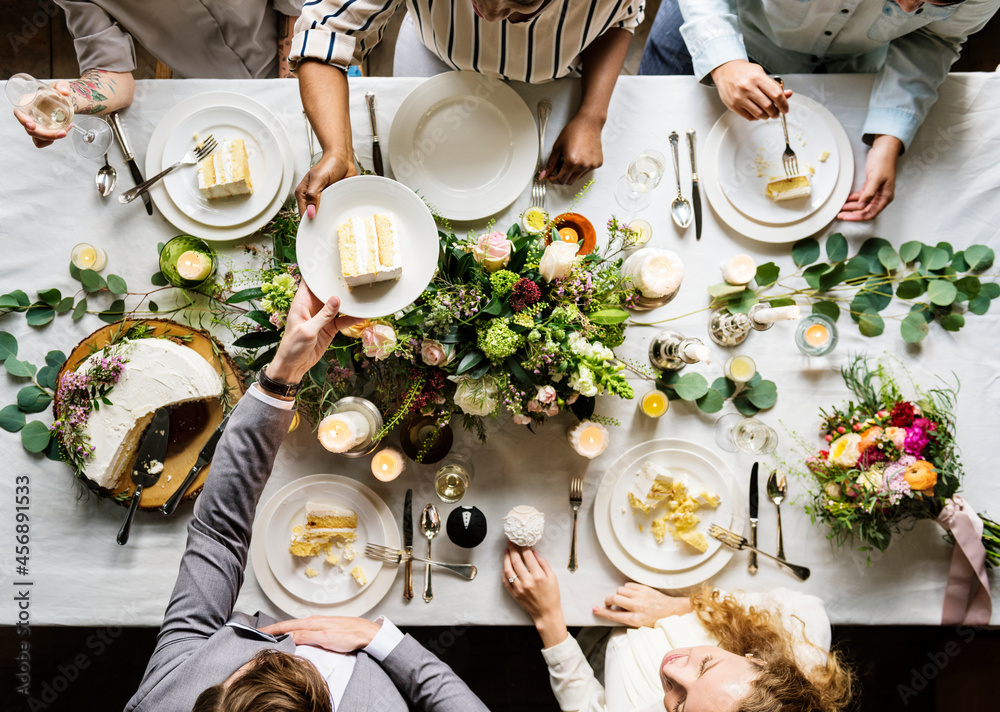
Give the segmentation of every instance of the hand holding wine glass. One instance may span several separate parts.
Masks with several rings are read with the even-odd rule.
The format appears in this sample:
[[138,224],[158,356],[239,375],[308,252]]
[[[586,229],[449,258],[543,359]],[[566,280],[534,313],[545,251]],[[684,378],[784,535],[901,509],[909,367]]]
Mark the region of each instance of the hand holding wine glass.
[[76,117],[68,83],[59,81],[54,85],[45,84],[26,74],[14,74],[6,84],[5,91],[8,99],[15,107],[15,115],[32,137],[37,147],[44,147],[73,131],[73,145],[79,154],[88,158],[101,157],[109,148],[112,140],[110,128],[104,120],[90,116]]

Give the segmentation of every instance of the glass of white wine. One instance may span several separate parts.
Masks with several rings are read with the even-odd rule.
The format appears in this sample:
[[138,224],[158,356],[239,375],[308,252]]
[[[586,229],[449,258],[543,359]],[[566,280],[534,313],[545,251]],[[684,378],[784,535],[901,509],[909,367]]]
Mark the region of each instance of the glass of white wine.
[[84,116],[74,117],[73,101],[53,87],[37,80],[28,74],[21,73],[13,75],[7,82],[5,89],[7,98],[18,110],[28,113],[40,127],[51,131],[69,130],[72,135],[72,143],[78,153],[87,158],[98,158],[104,155],[110,147],[112,139],[111,129],[104,120],[93,116]]
[[453,453],[448,456],[439,467],[435,475],[435,490],[438,497],[445,503],[454,503],[461,500],[470,484],[473,474],[473,468],[471,460],[467,455],[460,453]]
[[634,212],[644,209],[652,202],[651,192],[657,187],[664,173],[666,162],[665,156],[660,152],[654,149],[647,149],[642,152],[629,166],[625,175],[621,178],[616,186],[615,193],[616,200],[624,209]]
[[715,424],[715,439],[718,446],[728,452],[735,452],[740,451],[752,455],[759,455],[768,454],[774,451],[778,440],[776,431],[770,426],[755,418],[745,417],[737,413],[730,413],[720,418]]

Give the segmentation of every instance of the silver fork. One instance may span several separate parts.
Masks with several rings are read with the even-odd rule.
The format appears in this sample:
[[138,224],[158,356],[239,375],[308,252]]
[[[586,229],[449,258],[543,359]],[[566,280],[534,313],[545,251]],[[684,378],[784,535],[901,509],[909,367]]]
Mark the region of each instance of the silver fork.
[[[399,564],[404,561],[405,552],[388,547],[370,543],[366,545],[364,553],[366,557],[388,563]],[[449,564],[416,557],[407,557],[410,561],[427,564],[448,570],[472,581],[478,573],[476,566],[469,564]]]
[[712,536],[731,548],[738,550],[748,550],[773,560],[780,566],[784,568],[803,581],[807,580],[812,572],[806,567],[792,564],[785,560],[769,554],[749,545],[746,539],[740,535],[725,529],[713,523],[708,531]]
[[540,208],[544,208],[547,186],[547,182],[539,179],[539,174],[543,167],[543,156],[546,128],[551,112],[551,102],[547,100],[540,100],[537,107],[538,117],[539,147],[538,158],[532,184],[531,195],[532,205]]
[[158,174],[123,193],[119,197],[119,203],[129,203],[169,173],[184,165],[194,165],[214,151],[218,144],[213,136],[209,135],[197,146],[190,151],[179,161]]
[[570,489],[570,502],[573,512],[573,523],[571,549],[568,567],[569,572],[574,572],[578,569],[576,548],[577,538],[577,517],[579,508],[582,504],[583,488],[583,477],[575,477],[571,480]]
[[[788,135],[786,118],[784,113],[779,113],[780,119],[783,131],[786,146],[782,156],[782,163],[786,177],[790,177],[799,175],[797,163],[797,158],[795,152],[791,149]],[[783,80],[779,77],[775,77],[775,80],[779,85],[783,93],[784,91]]]

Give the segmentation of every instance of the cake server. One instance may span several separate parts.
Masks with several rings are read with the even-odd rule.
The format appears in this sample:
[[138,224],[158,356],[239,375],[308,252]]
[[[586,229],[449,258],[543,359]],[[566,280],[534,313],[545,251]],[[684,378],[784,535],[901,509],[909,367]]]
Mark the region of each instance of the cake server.
[[205,444],[199,454],[196,463],[188,473],[179,487],[167,500],[161,508],[161,512],[165,515],[169,515],[174,512],[190,486],[201,472],[211,461],[220,438],[228,423],[229,415],[227,414]]
[[700,240],[702,229],[702,209],[698,175],[696,161],[696,150],[695,146],[696,134],[694,129],[689,129],[686,133],[690,156],[692,175],[692,201],[694,212],[694,218],[696,234],[696,240]]
[[[120,146],[124,157],[128,165],[131,174],[134,181],[137,186],[144,182],[142,174],[138,167],[133,155],[125,133],[123,123],[120,116],[120,112],[116,111],[109,115],[110,123],[112,131]],[[153,215],[153,209],[150,196],[147,194],[143,194],[143,200],[146,210],[149,215]]]
[[368,91],[365,96],[367,104],[372,134],[372,150],[373,166],[375,174],[379,176],[384,176],[384,172],[382,156],[380,146],[380,140],[378,134],[375,107],[375,97],[374,92]]
[[170,421],[169,412],[164,408],[160,408],[155,414],[138,450],[131,472],[132,479],[136,486],[126,518],[117,536],[117,543],[124,546],[128,541],[132,520],[140,502],[143,489],[156,483],[162,471],[170,432]]
[[403,520],[403,539],[406,558],[404,570],[404,589],[403,596],[405,601],[409,602],[413,597],[412,574],[413,519],[412,516],[412,499],[413,493],[412,489],[408,489],[405,496]]
[[758,462],[754,462],[751,472],[749,494],[750,550],[748,572],[755,575],[758,569],[755,547],[757,543],[758,507],[759,498],[758,491],[758,470],[759,466]]

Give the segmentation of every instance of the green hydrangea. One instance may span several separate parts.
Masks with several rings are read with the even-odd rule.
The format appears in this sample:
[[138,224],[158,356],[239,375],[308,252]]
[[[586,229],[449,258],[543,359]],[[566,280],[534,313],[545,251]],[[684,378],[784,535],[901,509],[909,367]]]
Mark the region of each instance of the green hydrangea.
[[619,346],[624,342],[625,336],[625,324],[623,322],[618,324],[609,324],[601,326],[598,331],[598,340],[609,348],[615,348]]
[[499,362],[513,354],[523,345],[525,340],[523,336],[511,330],[507,319],[496,319],[486,328],[479,331],[478,336],[478,345],[481,351],[493,362]]
[[534,327],[536,317],[548,306],[543,302],[538,302],[513,315],[512,319],[515,324],[526,327]]
[[515,273],[509,270],[501,269],[490,275],[490,281],[495,295],[500,298],[506,297],[512,290],[515,283],[519,280],[519,276]]
[[288,312],[296,291],[295,279],[287,273],[280,273],[262,285],[262,290],[265,296],[261,301],[262,309],[269,314]]

